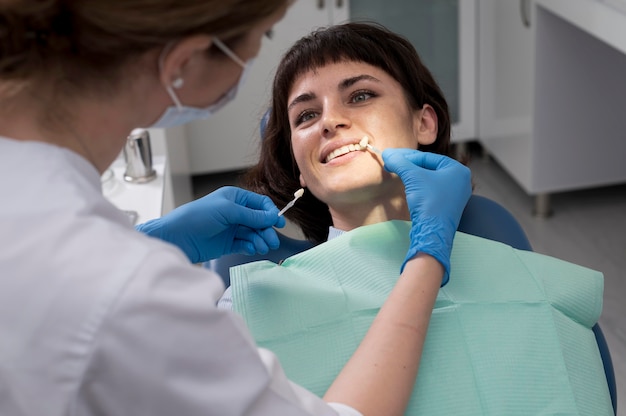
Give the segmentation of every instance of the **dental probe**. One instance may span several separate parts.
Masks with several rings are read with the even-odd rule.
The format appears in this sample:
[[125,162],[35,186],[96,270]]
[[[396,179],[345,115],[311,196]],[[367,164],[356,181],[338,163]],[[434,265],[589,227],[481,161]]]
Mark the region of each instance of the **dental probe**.
[[362,148],[366,148],[374,153],[375,153],[382,157],[382,151],[368,143],[369,139],[368,136],[364,136],[359,143],[359,144]]
[[284,208],[279,211],[278,216],[280,216],[284,214],[288,209],[292,207],[299,198],[303,196],[304,192],[304,188],[299,188],[294,194],[294,199],[289,202]]

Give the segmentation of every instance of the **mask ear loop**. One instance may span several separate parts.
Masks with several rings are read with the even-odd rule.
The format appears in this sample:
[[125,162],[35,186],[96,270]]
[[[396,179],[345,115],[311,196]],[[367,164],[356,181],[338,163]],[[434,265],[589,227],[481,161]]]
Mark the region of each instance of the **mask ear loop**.
[[[182,111],[183,107],[181,102],[174,91],[174,89],[180,89],[184,85],[184,81],[182,77],[177,77],[172,83],[165,86],[166,91],[176,106],[179,111]],[[163,66],[165,55],[171,48],[174,43],[170,42],[165,46],[160,55],[158,60],[159,74],[162,74],[163,70]]]
[[243,68],[246,68],[246,63],[240,58],[228,47],[220,40],[216,37],[213,38],[213,43],[226,55],[238,64]]

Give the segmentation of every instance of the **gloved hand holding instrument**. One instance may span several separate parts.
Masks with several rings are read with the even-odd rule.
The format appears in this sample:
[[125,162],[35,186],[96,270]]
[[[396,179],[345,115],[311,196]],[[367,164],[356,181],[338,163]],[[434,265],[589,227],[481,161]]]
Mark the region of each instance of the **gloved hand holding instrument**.
[[462,213],[471,195],[471,174],[468,168],[455,160],[443,155],[410,149],[398,149],[388,148],[383,151],[384,170],[397,174],[404,184],[412,225],[410,236],[410,247],[402,266],[401,271],[409,260],[421,252],[431,255],[441,263],[445,270],[442,286],[446,284],[449,278],[450,266],[450,258],[454,236],[459,224]]
[[207,261],[228,254],[236,253],[252,255],[257,253],[264,254],[279,247],[279,239],[273,227],[285,227],[285,218],[278,215],[279,210],[269,197],[261,195],[235,187],[227,186],[219,189],[199,199],[181,206],[162,217],[136,226],[136,229],[150,236],[158,238],[178,246],[187,256],[191,262],[196,263]]

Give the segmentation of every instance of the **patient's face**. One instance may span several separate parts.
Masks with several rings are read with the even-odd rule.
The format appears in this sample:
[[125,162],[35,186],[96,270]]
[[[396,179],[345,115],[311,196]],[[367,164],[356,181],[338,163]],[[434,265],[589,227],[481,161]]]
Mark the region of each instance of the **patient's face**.
[[[294,156],[301,172],[300,181],[318,198],[332,207],[338,204],[375,203],[377,199],[388,198],[391,194],[404,196],[402,185],[398,178],[384,171],[381,157],[369,151],[350,150],[344,146],[357,145],[365,135],[369,137],[369,143],[381,150],[388,147],[417,149],[418,145],[417,134],[420,110],[414,111],[409,106],[400,84],[383,70],[365,63],[355,62],[341,62],[331,64],[305,73],[296,79],[288,97],[290,123]],[[340,155],[333,154],[339,149],[339,153],[348,152]]]

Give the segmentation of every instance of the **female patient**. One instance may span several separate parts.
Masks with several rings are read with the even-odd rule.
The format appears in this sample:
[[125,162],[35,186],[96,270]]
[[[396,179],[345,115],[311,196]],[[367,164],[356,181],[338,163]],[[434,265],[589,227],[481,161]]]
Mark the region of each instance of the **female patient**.
[[[307,191],[286,214],[317,247],[285,261],[282,266],[254,263],[231,269],[231,287],[220,303],[226,307],[232,299],[235,309],[242,314],[258,342],[278,353],[289,375],[320,395],[368,323],[368,316],[379,306],[408,259],[418,252],[430,253],[445,267],[444,285],[449,272],[452,241],[440,241],[455,232],[458,223],[443,224],[432,216],[414,215],[416,206],[431,206],[426,211],[446,210],[441,196],[470,191],[437,184],[441,166],[461,166],[449,158],[450,122],[446,101],[432,76],[408,41],[376,25],[351,23],[317,31],[299,41],[286,53],[275,76],[271,108],[258,164],[245,176],[248,188],[271,197],[279,207],[286,205],[301,186]],[[531,253],[517,253],[508,246],[458,233],[454,239],[452,279],[439,293],[429,327],[420,372],[407,414],[610,414],[610,402],[590,327],[597,320],[601,303],[601,275]],[[581,315],[569,316],[577,325],[555,321],[552,306],[561,311],[568,309],[548,294],[561,283],[557,278],[562,274],[567,276],[566,292],[590,307]],[[570,341],[576,353],[563,354]],[[418,160],[427,169],[418,169],[410,162]],[[328,349],[319,340],[334,340]],[[580,349],[583,338],[591,350]],[[574,285],[572,275],[584,276]],[[445,229],[452,233],[427,231]]]
[[[294,192],[302,187],[307,191],[284,215],[300,227],[306,239],[318,244],[353,228],[390,220],[412,220],[402,179],[385,170],[381,154],[367,151],[363,139],[380,151],[389,148],[418,149],[447,156],[449,152],[450,132],[450,119],[447,102],[429,70],[423,64],[410,42],[378,25],[350,23],[327,28],[300,39],[284,56],[278,68],[274,81],[271,106],[258,162],[243,177],[245,187],[271,197],[278,207],[284,206],[294,198]],[[229,289],[220,302],[221,307],[230,307],[231,293]],[[443,189],[433,188],[430,194],[435,201],[437,193],[444,193]],[[437,257],[448,270],[447,258]],[[441,163],[457,163],[447,158],[440,158]],[[468,195],[459,195],[460,201]]]
[[281,207],[293,198],[293,194],[300,186],[307,189],[303,197],[284,215],[299,226],[307,239],[319,243],[326,241],[330,226],[337,230],[347,231],[360,226],[393,219],[410,220],[403,184],[398,177],[384,171],[381,156],[361,149],[359,143],[366,135],[370,144],[381,150],[388,148],[408,148],[449,155],[450,118],[446,101],[429,70],[425,67],[409,42],[374,25],[349,24],[332,27],[303,39],[294,45],[281,62],[274,83],[272,105],[259,162],[247,175],[247,185],[258,192],[269,196]]

